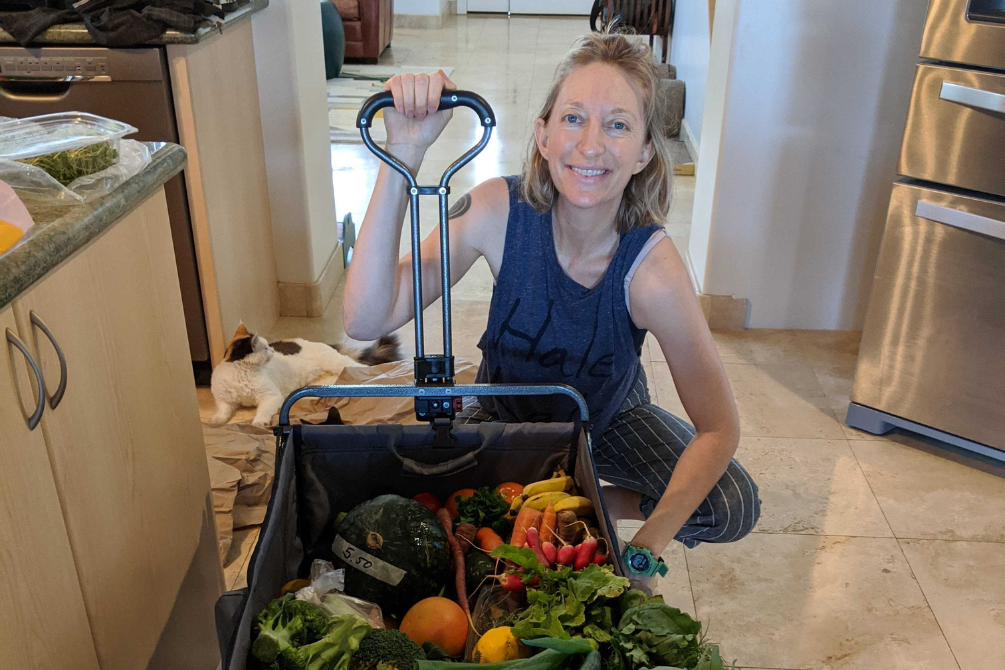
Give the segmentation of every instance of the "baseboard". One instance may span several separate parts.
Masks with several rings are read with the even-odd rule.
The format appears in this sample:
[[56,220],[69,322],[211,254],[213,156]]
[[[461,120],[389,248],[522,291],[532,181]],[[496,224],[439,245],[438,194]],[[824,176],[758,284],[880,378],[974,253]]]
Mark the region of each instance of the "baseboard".
[[698,165],[698,152],[699,146],[686,120],[682,118],[680,128],[680,137],[684,143],[691,157],[696,169]]
[[444,15],[434,15],[400,14],[394,13],[394,27],[406,29],[438,29],[442,28],[444,21]]
[[748,299],[727,295],[719,295],[699,294],[699,300],[710,329],[717,330],[746,330],[749,320],[751,303]]
[[295,283],[279,282],[279,290],[280,312],[281,316],[311,317],[320,317],[333,296],[338,283],[344,272],[342,247],[340,243],[333,251],[326,264],[319,279],[311,283]]

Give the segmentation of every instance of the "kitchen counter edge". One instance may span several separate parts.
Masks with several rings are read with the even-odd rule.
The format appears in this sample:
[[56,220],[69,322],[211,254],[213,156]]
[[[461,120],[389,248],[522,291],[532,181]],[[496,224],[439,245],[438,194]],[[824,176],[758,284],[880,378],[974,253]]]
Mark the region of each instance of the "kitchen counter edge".
[[133,210],[185,167],[187,160],[186,149],[174,144],[162,144],[152,153],[150,164],[107,196],[72,208],[52,222],[36,225],[21,242],[0,257],[0,310],[48,273]]
[[[269,5],[269,0],[252,0],[248,4],[226,15],[223,20],[201,28],[192,34],[169,30],[160,37],[130,48],[138,48],[182,44],[196,44],[223,32]],[[41,46],[102,46],[95,42],[82,23],[71,23],[53,26],[32,40],[32,47]],[[0,28],[0,46],[8,46],[18,44],[11,35]]]

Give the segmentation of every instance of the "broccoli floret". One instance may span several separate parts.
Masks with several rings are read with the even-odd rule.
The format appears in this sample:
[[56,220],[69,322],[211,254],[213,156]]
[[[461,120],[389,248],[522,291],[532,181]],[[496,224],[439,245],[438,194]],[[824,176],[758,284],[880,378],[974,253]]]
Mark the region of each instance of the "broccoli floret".
[[255,618],[253,624],[254,639],[251,651],[255,657],[266,664],[273,662],[283,649],[316,641],[325,634],[327,626],[326,618],[319,610],[309,603],[297,600],[289,594],[282,598],[271,601]]
[[360,643],[371,630],[369,624],[359,616],[345,615],[333,619],[325,636],[315,643],[297,647],[289,647],[283,650],[276,659],[280,670],[347,670],[351,656],[359,647]]
[[384,664],[388,667],[380,670],[414,670],[417,660],[424,660],[426,656],[422,648],[414,642],[406,635],[397,630],[376,629],[372,631],[362,642],[350,661],[349,670],[378,670],[379,664]]

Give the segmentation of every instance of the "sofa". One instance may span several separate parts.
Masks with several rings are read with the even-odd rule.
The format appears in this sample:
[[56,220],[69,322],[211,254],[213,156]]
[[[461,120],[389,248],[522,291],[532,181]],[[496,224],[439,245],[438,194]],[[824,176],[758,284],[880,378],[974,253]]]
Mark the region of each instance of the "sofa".
[[345,60],[349,62],[376,63],[380,55],[391,42],[393,27],[393,0],[331,0],[335,5],[342,20],[345,37]]

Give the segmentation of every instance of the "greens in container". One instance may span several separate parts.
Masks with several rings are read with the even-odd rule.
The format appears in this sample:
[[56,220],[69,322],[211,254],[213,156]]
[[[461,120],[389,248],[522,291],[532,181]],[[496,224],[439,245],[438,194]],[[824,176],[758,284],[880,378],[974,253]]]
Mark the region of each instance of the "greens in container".
[[136,132],[136,128],[121,122],[90,114],[78,112],[67,112],[18,119],[0,123],[0,160],[15,161],[42,169],[63,186],[67,186],[79,178],[100,172],[114,166],[119,158],[119,143],[123,136]]

